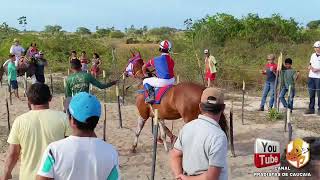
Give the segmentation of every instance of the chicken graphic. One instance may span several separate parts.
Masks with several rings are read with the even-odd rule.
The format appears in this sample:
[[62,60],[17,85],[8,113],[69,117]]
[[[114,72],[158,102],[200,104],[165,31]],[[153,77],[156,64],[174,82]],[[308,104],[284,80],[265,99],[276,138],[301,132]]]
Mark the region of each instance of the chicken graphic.
[[286,159],[293,162],[296,162],[296,165],[292,164],[293,165],[297,168],[299,168],[304,165],[304,162],[306,158],[306,154],[309,150],[308,148],[304,148],[303,146],[304,142],[302,139],[298,138],[292,142],[292,148],[290,152],[288,150],[288,146],[287,148]]

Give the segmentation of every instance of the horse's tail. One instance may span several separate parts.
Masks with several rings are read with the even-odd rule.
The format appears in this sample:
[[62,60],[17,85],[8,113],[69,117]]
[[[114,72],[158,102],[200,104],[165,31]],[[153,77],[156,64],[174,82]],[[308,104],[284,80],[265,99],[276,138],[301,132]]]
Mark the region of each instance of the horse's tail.
[[228,139],[228,134],[229,128],[227,122],[227,121],[226,117],[223,112],[220,118],[219,123],[219,124],[221,128],[225,133]]

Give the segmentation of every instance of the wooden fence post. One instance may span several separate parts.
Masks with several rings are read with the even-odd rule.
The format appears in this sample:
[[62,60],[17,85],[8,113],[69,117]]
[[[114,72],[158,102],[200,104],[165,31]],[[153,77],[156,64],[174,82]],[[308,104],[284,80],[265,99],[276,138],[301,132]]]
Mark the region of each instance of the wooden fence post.
[[234,146],[233,131],[233,101],[232,101],[230,112],[230,130],[229,135],[230,133],[230,138],[231,152],[233,157],[237,156],[235,154]]
[[244,125],[244,109],[245,95],[245,82],[243,79],[242,97],[242,112],[241,117],[242,121],[242,125]]
[[103,104],[104,106],[104,116],[103,131],[103,140],[106,141],[106,126],[107,114],[106,116],[107,110],[106,112],[107,108],[105,103]]
[[24,90],[25,88],[24,93],[24,97],[26,97],[27,89],[28,91],[27,80],[27,72],[25,72],[24,79],[24,87],[25,85]]
[[53,81],[53,77],[51,73],[50,74],[50,80],[51,92],[52,96],[54,93]]
[[[107,100],[107,89],[104,89],[104,94],[103,95],[104,101],[106,104]],[[106,73],[104,69],[103,71],[103,78],[105,85],[106,83]]]
[[119,88],[117,84],[116,87],[116,92],[118,107],[119,121],[119,127],[122,128],[122,121],[121,108],[120,103]]
[[152,161],[152,165],[151,180],[154,180],[155,178],[156,159],[157,153],[157,145],[158,131],[159,127],[158,116],[158,109],[155,109],[154,122],[155,123],[153,129],[154,129],[153,132],[154,132],[153,137],[153,152]]
[[10,112],[9,107],[8,100],[9,99],[5,98],[6,104],[7,117],[8,131],[8,136],[9,134],[11,129],[10,120]]
[[124,106],[125,100],[125,82],[126,78],[125,80],[125,75],[123,72],[122,77],[123,81],[122,88],[122,103]]

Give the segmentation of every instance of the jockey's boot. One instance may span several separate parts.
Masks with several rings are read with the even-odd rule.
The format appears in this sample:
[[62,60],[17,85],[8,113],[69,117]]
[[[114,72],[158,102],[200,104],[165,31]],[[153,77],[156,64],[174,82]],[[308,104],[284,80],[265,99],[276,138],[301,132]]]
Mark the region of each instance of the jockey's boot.
[[155,93],[153,88],[149,88],[151,89],[148,89],[148,97],[146,97],[145,102],[148,103],[153,103],[155,100]]

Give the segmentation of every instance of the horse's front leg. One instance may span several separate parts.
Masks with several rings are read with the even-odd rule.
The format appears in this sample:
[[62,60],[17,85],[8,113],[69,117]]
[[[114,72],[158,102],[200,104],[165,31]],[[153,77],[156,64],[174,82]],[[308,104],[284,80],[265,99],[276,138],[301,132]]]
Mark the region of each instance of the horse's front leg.
[[139,137],[142,130],[144,126],[146,121],[148,120],[146,119],[144,119],[141,117],[138,118],[138,123],[137,128],[135,134],[134,144],[133,145],[131,150],[134,154],[136,151],[136,149],[138,142]]

